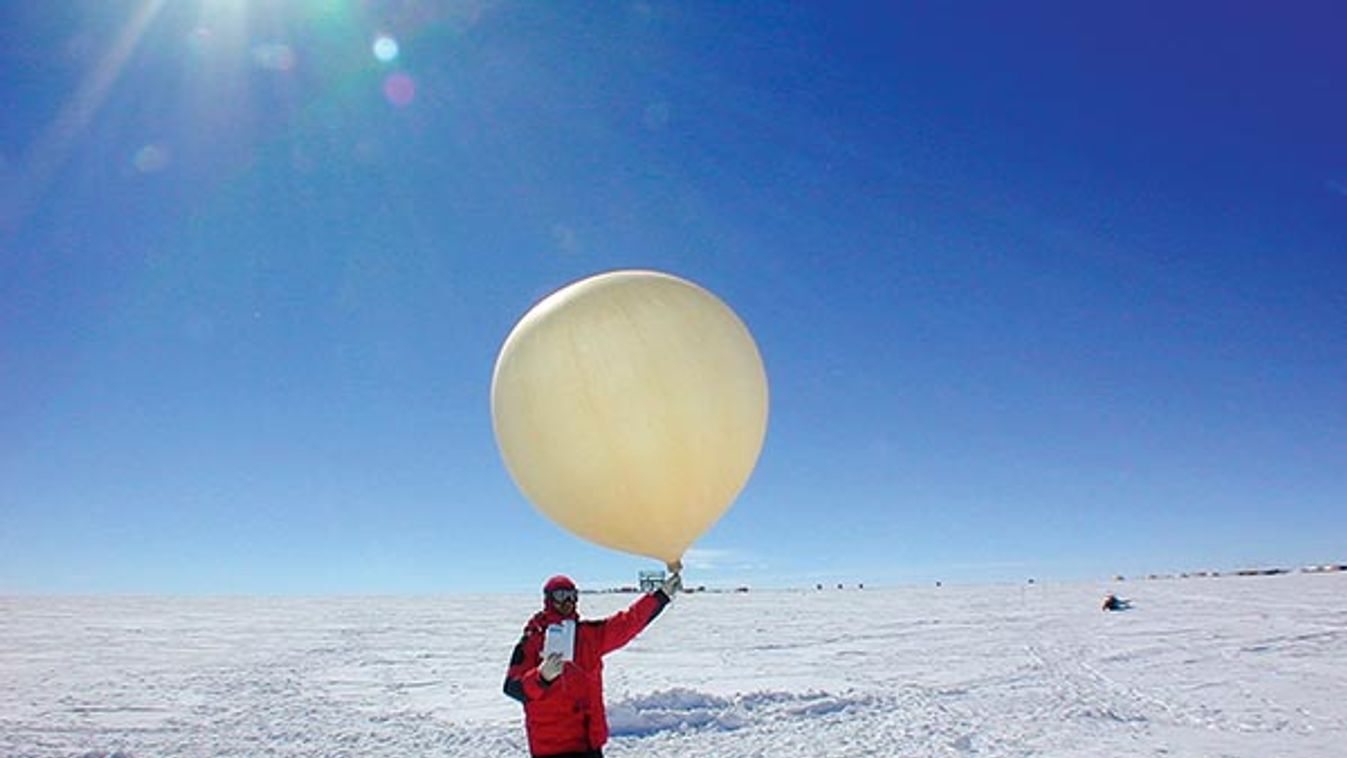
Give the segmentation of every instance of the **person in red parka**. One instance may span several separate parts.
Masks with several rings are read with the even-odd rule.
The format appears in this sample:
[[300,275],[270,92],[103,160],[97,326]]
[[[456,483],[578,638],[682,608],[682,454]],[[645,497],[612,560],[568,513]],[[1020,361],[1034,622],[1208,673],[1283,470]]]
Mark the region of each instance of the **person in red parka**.
[[[554,576],[544,584],[544,607],[527,622],[522,636],[514,649],[504,684],[504,693],[523,704],[530,752],[534,758],[602,758],[602,748],[609,736],[603,699],[602,657],[626,644],[647,626],[681,589],[681,574],[675,570],[659,589],[642,596],[628,608],[601,620],[579,621],[577,608],[578,594],[575,583],[565,576]],[[542,657],[548,627],[566,621],[574,623],[574,646],[571,660],[565,660],[561,652]]]

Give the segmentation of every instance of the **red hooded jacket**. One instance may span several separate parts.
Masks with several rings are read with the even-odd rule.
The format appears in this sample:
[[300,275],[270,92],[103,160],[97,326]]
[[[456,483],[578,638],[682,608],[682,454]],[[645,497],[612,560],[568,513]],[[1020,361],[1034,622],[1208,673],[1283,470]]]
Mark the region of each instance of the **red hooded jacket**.
[[603,698],[602,657],[626,644],[651,622],[670,601],[661,590],[642,596],[625,610],[599,621],[579,621],[576,626],[574,661],[566,662],[562,674],[549,683],[542,679],[539,670],[546,626],[566,619],[550,605],[532,617],[514,649],[504,685],[505,693],[523,704],[530,751],[535,757],[601,749],[609,735]]

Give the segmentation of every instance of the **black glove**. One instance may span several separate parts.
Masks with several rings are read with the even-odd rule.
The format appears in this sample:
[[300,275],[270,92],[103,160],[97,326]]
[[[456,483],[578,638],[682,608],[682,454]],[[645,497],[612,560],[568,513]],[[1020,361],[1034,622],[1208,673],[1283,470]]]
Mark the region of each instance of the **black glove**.
[[669,599],[673,599],[677,593],[681,591],[683,586],[680,573],[675,572],[668,577],[663,583],[660,589]]

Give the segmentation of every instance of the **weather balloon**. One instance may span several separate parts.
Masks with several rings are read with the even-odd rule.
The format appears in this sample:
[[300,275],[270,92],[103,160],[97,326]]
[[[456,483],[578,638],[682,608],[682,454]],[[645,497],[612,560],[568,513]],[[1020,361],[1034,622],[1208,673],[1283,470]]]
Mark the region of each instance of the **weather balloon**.
[[703,288],[675,276],[651,271],[616,271],[577,281],[546,297],[525,314],[506,339],[495,365],[491,393],[494,432],[506,467],[524,494],[543,514],[580,537],[605,546],[676,564],[690,545],[725,513],[747,482],[761,451],[767,425],[768,387],[758,348],[745,325],[725,303]]

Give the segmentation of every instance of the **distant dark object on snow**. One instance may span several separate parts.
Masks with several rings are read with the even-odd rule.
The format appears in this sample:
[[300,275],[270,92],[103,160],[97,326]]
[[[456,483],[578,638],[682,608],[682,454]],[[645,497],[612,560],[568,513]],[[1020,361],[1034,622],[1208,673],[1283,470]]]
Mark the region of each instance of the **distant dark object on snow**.
[[1105,611],[1119,611],[1131,609],[1131,601],[1117,597],[1114,593],[1109,593],[1103,602],[1101,608]]
[[1283,568],[1253,568],[1251,569],[1244,569],[1234,572],[1236,576],[1271,576],[1285,574],[1289,571]]

